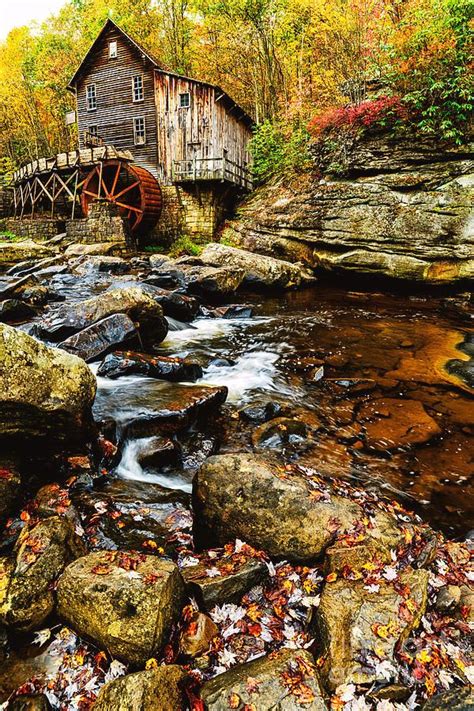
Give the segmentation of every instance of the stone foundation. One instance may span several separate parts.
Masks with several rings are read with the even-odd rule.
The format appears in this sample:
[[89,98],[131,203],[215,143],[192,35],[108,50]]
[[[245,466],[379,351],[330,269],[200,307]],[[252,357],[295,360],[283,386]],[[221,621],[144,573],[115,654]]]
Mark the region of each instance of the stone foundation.
[[17,236],[36,241],[42,241],[47,240],[65,231],[65,224],[64,220],[45,218],[38,218],[29,219],[9,218],[2,221],[5,230],[11,232]]
[[231,210],[235,199],[235,189],[223,184],[201,182],[185,188],[183,185],[161,186],[163,201],[162,213],[158,222],[150,235],[145,239],[149,243],[158,243],[165,246],[169,245],[180,235],[198,236],[210,240],[215,236],[216,230]]
[[127,221],[119,215],[119,208],[114,204],[104,201],[95,201],[90,205],[88,218],[66,220],[66,230],[67,238],[76,243],[86,244],[119,242],[123,242],[124,247],[134,248],[135,244],[128,225]]

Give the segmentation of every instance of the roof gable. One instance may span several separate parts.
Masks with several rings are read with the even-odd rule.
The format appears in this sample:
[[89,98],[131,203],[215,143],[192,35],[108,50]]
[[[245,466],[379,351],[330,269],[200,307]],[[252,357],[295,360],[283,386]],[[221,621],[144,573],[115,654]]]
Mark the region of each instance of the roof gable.
[[109,18],[105,23],[101,30],[87,52],[81,63],[68,84],[68,89],[73,89],[76,85],[89,64],[91,58],[100,45],[101,41],[110,29],[117,30],[127,43],[135,52],[148,61],[151,67],[166,71],[165,67],[159,63],[157,59],[151,55],[149,51],[147,50],[129,35],[120,27],[115,22]]

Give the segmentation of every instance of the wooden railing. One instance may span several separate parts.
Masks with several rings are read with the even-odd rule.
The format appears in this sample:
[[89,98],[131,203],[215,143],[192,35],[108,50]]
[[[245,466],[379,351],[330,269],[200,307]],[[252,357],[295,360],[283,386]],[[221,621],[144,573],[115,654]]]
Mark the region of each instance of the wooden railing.
[[86,129],[83,133],[83,145],[86,147],[99,147],[105,145],[104,139],[98,135],[91,132]]
[[184,160],[174,161],[173,168],[173,180],[176,182],[190,182],[208,180],[219,180],[229,182],[251,190],[252,186],[251,172],[248,167],[240,165],[224,156],[220,158],[195,158],[188,160]]

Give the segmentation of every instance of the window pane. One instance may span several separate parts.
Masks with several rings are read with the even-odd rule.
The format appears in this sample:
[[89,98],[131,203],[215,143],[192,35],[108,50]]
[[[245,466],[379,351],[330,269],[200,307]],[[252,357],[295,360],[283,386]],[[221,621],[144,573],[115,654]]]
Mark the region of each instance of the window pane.
[[142,117],[134,118],[134,141],[135,145],[144,145],[146,141],[145,119]]
[[109,43],[109,57],[112,58],[116,58],[117,56],[117,42],[115,41]]
[[97,108],[96,89],[96,84],[86,85],[86,94],[87,110],[94,110]]
[[187,91],[186,93],[181,93],[180,96],[180,107],[183,108],[188,108],[190,105],[190,95]]
[[138,75],[133,77],[132,83],[133,93],[133,102],[142,101],[144,98],[143,79],[142,75]]

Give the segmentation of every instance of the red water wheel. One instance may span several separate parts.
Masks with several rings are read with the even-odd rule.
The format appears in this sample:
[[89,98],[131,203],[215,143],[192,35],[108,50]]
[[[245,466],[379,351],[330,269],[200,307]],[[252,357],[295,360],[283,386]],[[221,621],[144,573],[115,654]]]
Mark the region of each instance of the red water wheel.
[[142,167],[118,160],[109,160],[98,164],[87,176],[82,187],[81,203],[84,216],[88,215],[90,203],[98,199],[106,200],[118,206],[120,215],[128,219],[132,232],[145,232],[152,229],[160,216],[162,204],[162,198],[160,186],[152,174]]

